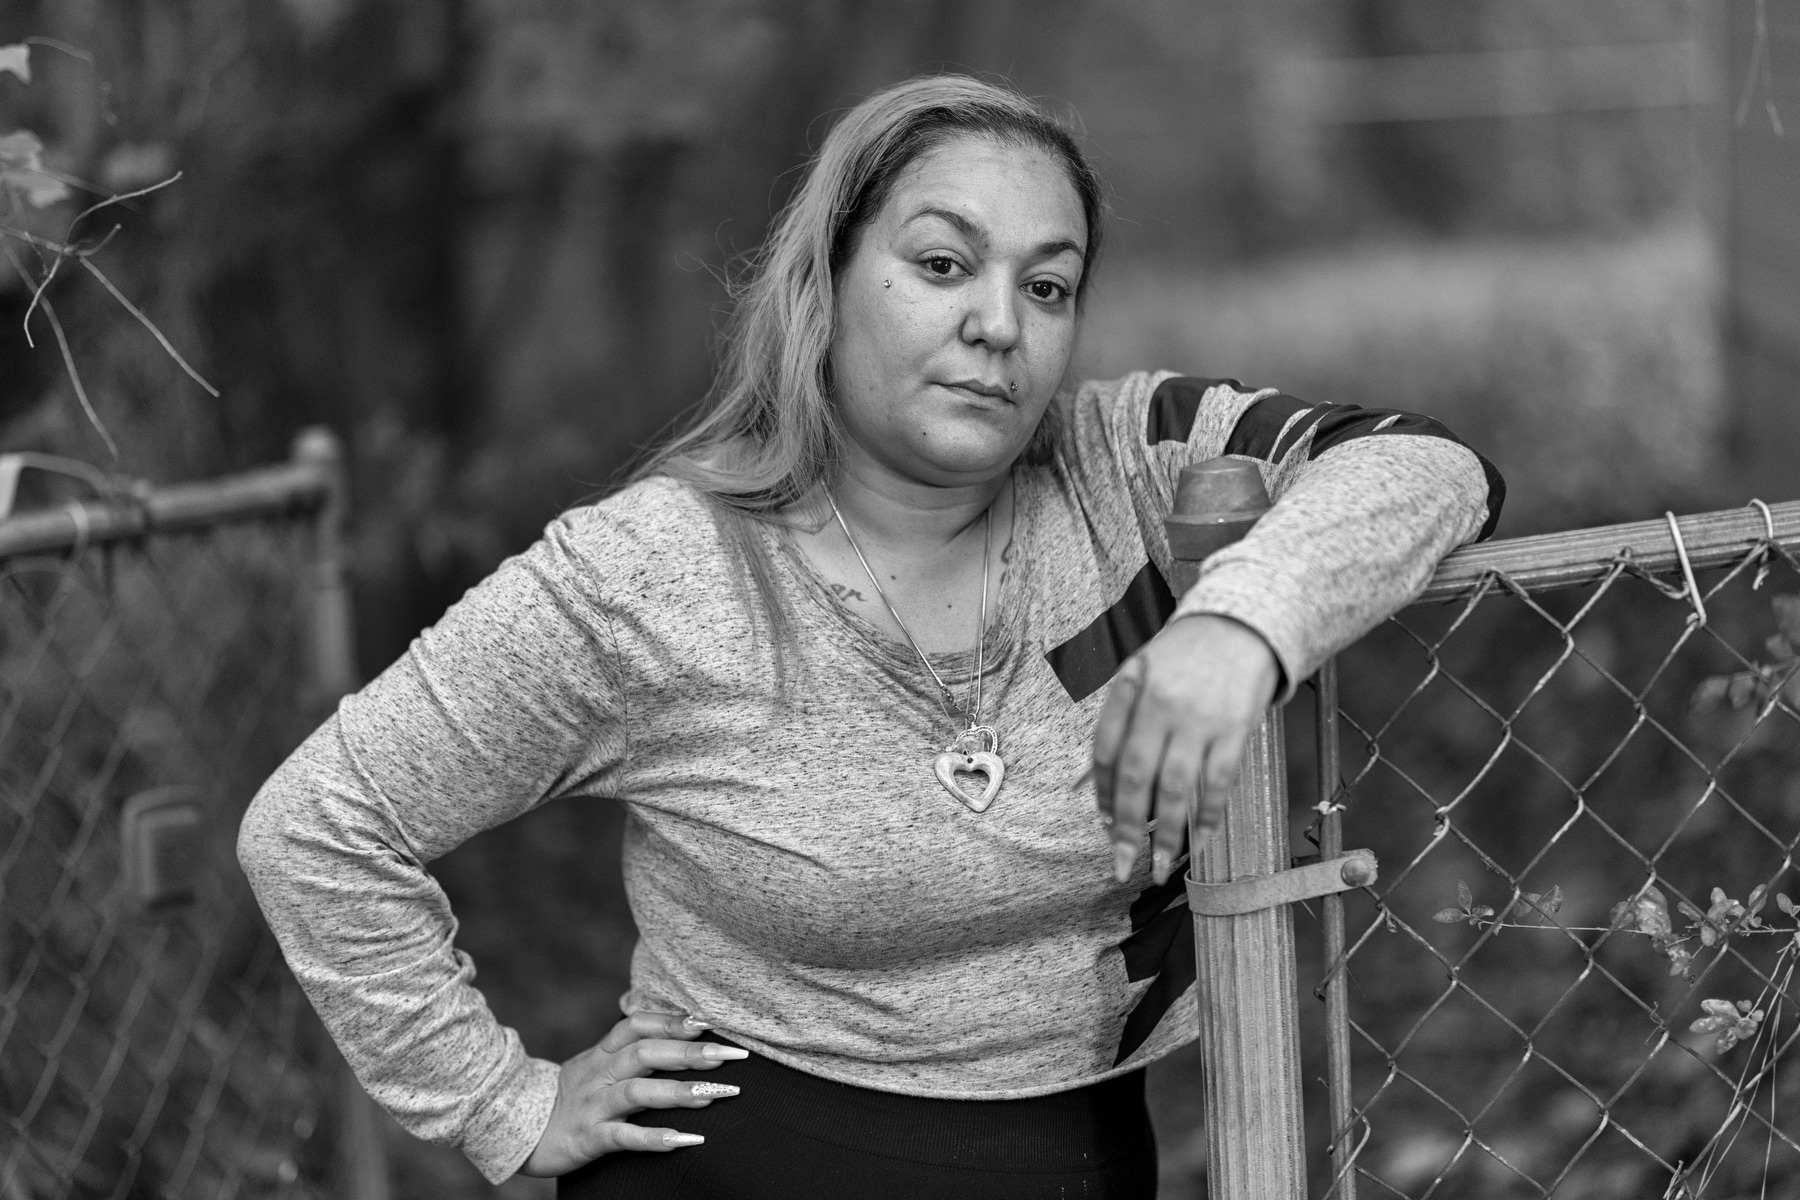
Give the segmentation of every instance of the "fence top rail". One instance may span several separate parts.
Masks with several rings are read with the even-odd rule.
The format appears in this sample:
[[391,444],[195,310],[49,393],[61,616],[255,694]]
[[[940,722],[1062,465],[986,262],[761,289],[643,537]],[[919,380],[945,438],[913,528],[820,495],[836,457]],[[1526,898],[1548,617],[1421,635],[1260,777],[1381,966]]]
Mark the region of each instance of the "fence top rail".
[[[1681,571],[1680,553],[1666,518],[1496,541],[1459,550],[1445,558],[1417,602],[1449,601],[1464,596],[1489,575],[1502,575],[1521,588],[1534,593],[1600,581],[1625,554],[1644,572],[1657,574]],[[1677,521],[1689,564],[1696,570],[1729,565],[1771,541],[1785,549],[1800,547],[1800,500],[1767,504],[1767,515],[1756,505],[1679,517]]]
[[204,481],[150,488],[129,497],[75,501],[56,508],[30,512],[0,520],[0,562],[24,555],[65,552],[154,534],[200,530],[226,524],[316,512],[338,501],[341,494],[341,465],[336,440],[323,430],[308,430],[297,439],[294,461]]

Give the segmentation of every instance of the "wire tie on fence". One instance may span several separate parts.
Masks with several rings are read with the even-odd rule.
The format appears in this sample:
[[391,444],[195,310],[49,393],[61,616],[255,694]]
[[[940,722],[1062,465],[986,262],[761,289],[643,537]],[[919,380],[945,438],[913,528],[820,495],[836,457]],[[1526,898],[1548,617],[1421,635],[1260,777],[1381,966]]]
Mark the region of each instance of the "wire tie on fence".
[[1773,525],[1772,513],[1767,503],[1758,498],[1752,498],[1748,503],[1748,505],[1757,507],[1765,519],[1766,539],[1769,543],[1773,544],[1777,538]]
[[1765,521],[1765,541],[1760,551],[1758,568],[1751,585],[1753,590],[1759,590],[1766,581],[1771,569],[1776,536],[1770,509],[1766,502],[1753,497],[1746,506],[1754,506],[1759,509]]
[[75,537],[71,549],[71,557],[79,558],[86,548],[91,529],[89,518],[84,505],[78,501],[70,501],[64,506],[75,529]]
[[1706,627],[1708,618],[1703,599],[1698,586],[1678,523],[1672,511],[1665,511],[1666,516],[1686,584],[1686,593],[1695,608],[1694,616],[1689,619],[1699,627]]

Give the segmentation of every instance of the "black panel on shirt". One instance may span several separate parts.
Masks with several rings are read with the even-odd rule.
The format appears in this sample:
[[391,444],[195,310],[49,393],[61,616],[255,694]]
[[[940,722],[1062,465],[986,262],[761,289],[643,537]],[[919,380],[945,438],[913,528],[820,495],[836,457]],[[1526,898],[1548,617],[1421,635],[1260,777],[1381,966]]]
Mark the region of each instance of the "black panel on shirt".
[[1165,884],[1148,886],[1132,904],[1130,914],[1133,931],[1120,945],[1129,981],[1156,976],[1127,1017],[1113,1065],[1121,1063],[1145,1042],[1165,1014],[1196,979],[1193,913],[1182,898],[1185,891],[1185,857]]
[[1213,379],[1177,376],[1166,379],[1156,388],[1149,405],[1146,424],[1146,443],[1150,445],[1172,441],[1185,443],[1191,435],[1192,428],[1205,393],[1213,387],[1224,384],[1242,392],[1243,385],[1232,379]]
[[1120,598],[1085,628],[1046,653],[1046,659],[1073,700],[1080,702],[1104,686],[1129,656],[1158,633],[1176,609],[1176,598],[1154,563],[1147,562],[1127,586]]

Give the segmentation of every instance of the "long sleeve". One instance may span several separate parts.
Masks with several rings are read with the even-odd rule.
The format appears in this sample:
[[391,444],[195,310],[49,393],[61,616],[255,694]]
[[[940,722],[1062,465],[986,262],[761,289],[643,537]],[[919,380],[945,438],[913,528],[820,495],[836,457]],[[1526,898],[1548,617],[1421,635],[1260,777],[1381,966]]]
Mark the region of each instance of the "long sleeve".
[[1146,551],[1166,576],[1173,568],[1161,525],[1182,467],[1220,455],[1240,456],[1258,464],[1275,505],[1243,540],[1209,558],[1196,585],[1174,603],[1173,615],[1214,614],[1233,617],[1262,634],[1283,668],[1287,697],[1329,657],[1415,597],[1450,549],[1493,532],[1505,490],[1497,471],[1438,422],[1416,414],[1305,402],[1269,389],[1250,389],[1232,380],[1197,379],[1164,373],[1086,386],[1073,407],[1078,443],[1091,447],[1082,471],[1105,471],[1129,493]]
[[1443,557],[1458,545],[1492,534],[1505,490],[1497,470],[1438,423],[1415,414],[1306,402],[1275,393],[1259,395],[1240,415],[1223,449],[1259,462],[1275,504],[1242,541],[1215,554],[1205,563],[1198,583],[1180,600],[1176,615],[1208,613],[1230,616],[1258,630],[1275,650],[1287,679],[1287,695],[1339,650],[1419,594]]
[[1197,584],[1180,599],[1175,615],[1214,614],[1233,617],[1261,633],[1277,654],[1287,681],[1286,696],[1337,652],[1419,594],[1445,553],[1474,538],[1483,521],[1482,473],[1471,451],[1453,443],[1423,437],[1351,443],[1306,465],[1244,540],[1209,557]]
[[466,595],[394,665],[338,709],[270,778],[252,802],[239,833],[239,859],[299,982],[369,1093],[415,1136],[460,1147],[491,1182],[512,1175],[538,1141],[556,1097],[557,1067],[526,1055],[515,1032],[500,1025],[473,984],[474,965],[452,942],[457,928],[444,895],[424,865],[472,835],[565,793],[608,794],[608,776],[622,760],[625,731],[603,604],[591,592],[581,541],[601,533],[591,509],[554,524],[543,540]]

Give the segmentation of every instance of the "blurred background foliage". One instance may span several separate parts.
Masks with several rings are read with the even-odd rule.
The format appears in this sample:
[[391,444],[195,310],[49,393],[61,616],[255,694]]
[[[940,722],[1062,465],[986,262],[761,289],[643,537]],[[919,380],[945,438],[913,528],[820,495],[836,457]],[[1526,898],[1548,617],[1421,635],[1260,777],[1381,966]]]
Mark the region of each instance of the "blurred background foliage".
[[[352,456],[360,654],[369,674],[562,508],[604,489],[636,452],[706,392],[727,274],[757,244],[836,110],[918,70],[959,69],[1004,76],[1069,117],[1110,185],[1113,220],[1079,355],[1089,375],[1160,366],[1269,384],[1309,397],[1439,414],[1497,461],[1513,486],[1503,533],[1514,534],[1723,503],[1791,497],[1800,319],[1788,323],[1800,253],[1782,230],[1800,171],[1766,100],[1800,113],[1800,27],[1789,0],[1771,4],[1773,76],[1759,84],[1749,0],[799,0],[8,0],[0,9],[0,44],[47,36],[92,53],[92,62],[34,47],[31,84],[0,72],[0,130],[34,130],[51,169],[81,185],[68,202],[12,213],[12,223],[53,238],[91,197],[185,172],[177,185],[108,213],[124,227],[97,260],[224,394],[198,390],[91,278],[69,270],[51,288],[94,403],[121,450],[115,463],[82,416],[43,327],[29,349],[21,329],[31,290],[0,279],[0,437],[7,448],[58,451],[151,481],[202,477],[283,457],[295,429],[322,421],[345,435]],[[572,1054],[612,1020],[633,934],[617,877],[618,814],[598,804],[560,806],[476,841],[438,864],[496,1007],[545,1056]],[[480,1194],[460,1160],[408,1147],[402,1195]],[[1172,1189],[1198,1169],[1186,1138],[1164,1139]],[[1191,1096],[1159,1091],[1162,1119],[1191,1131]]]

